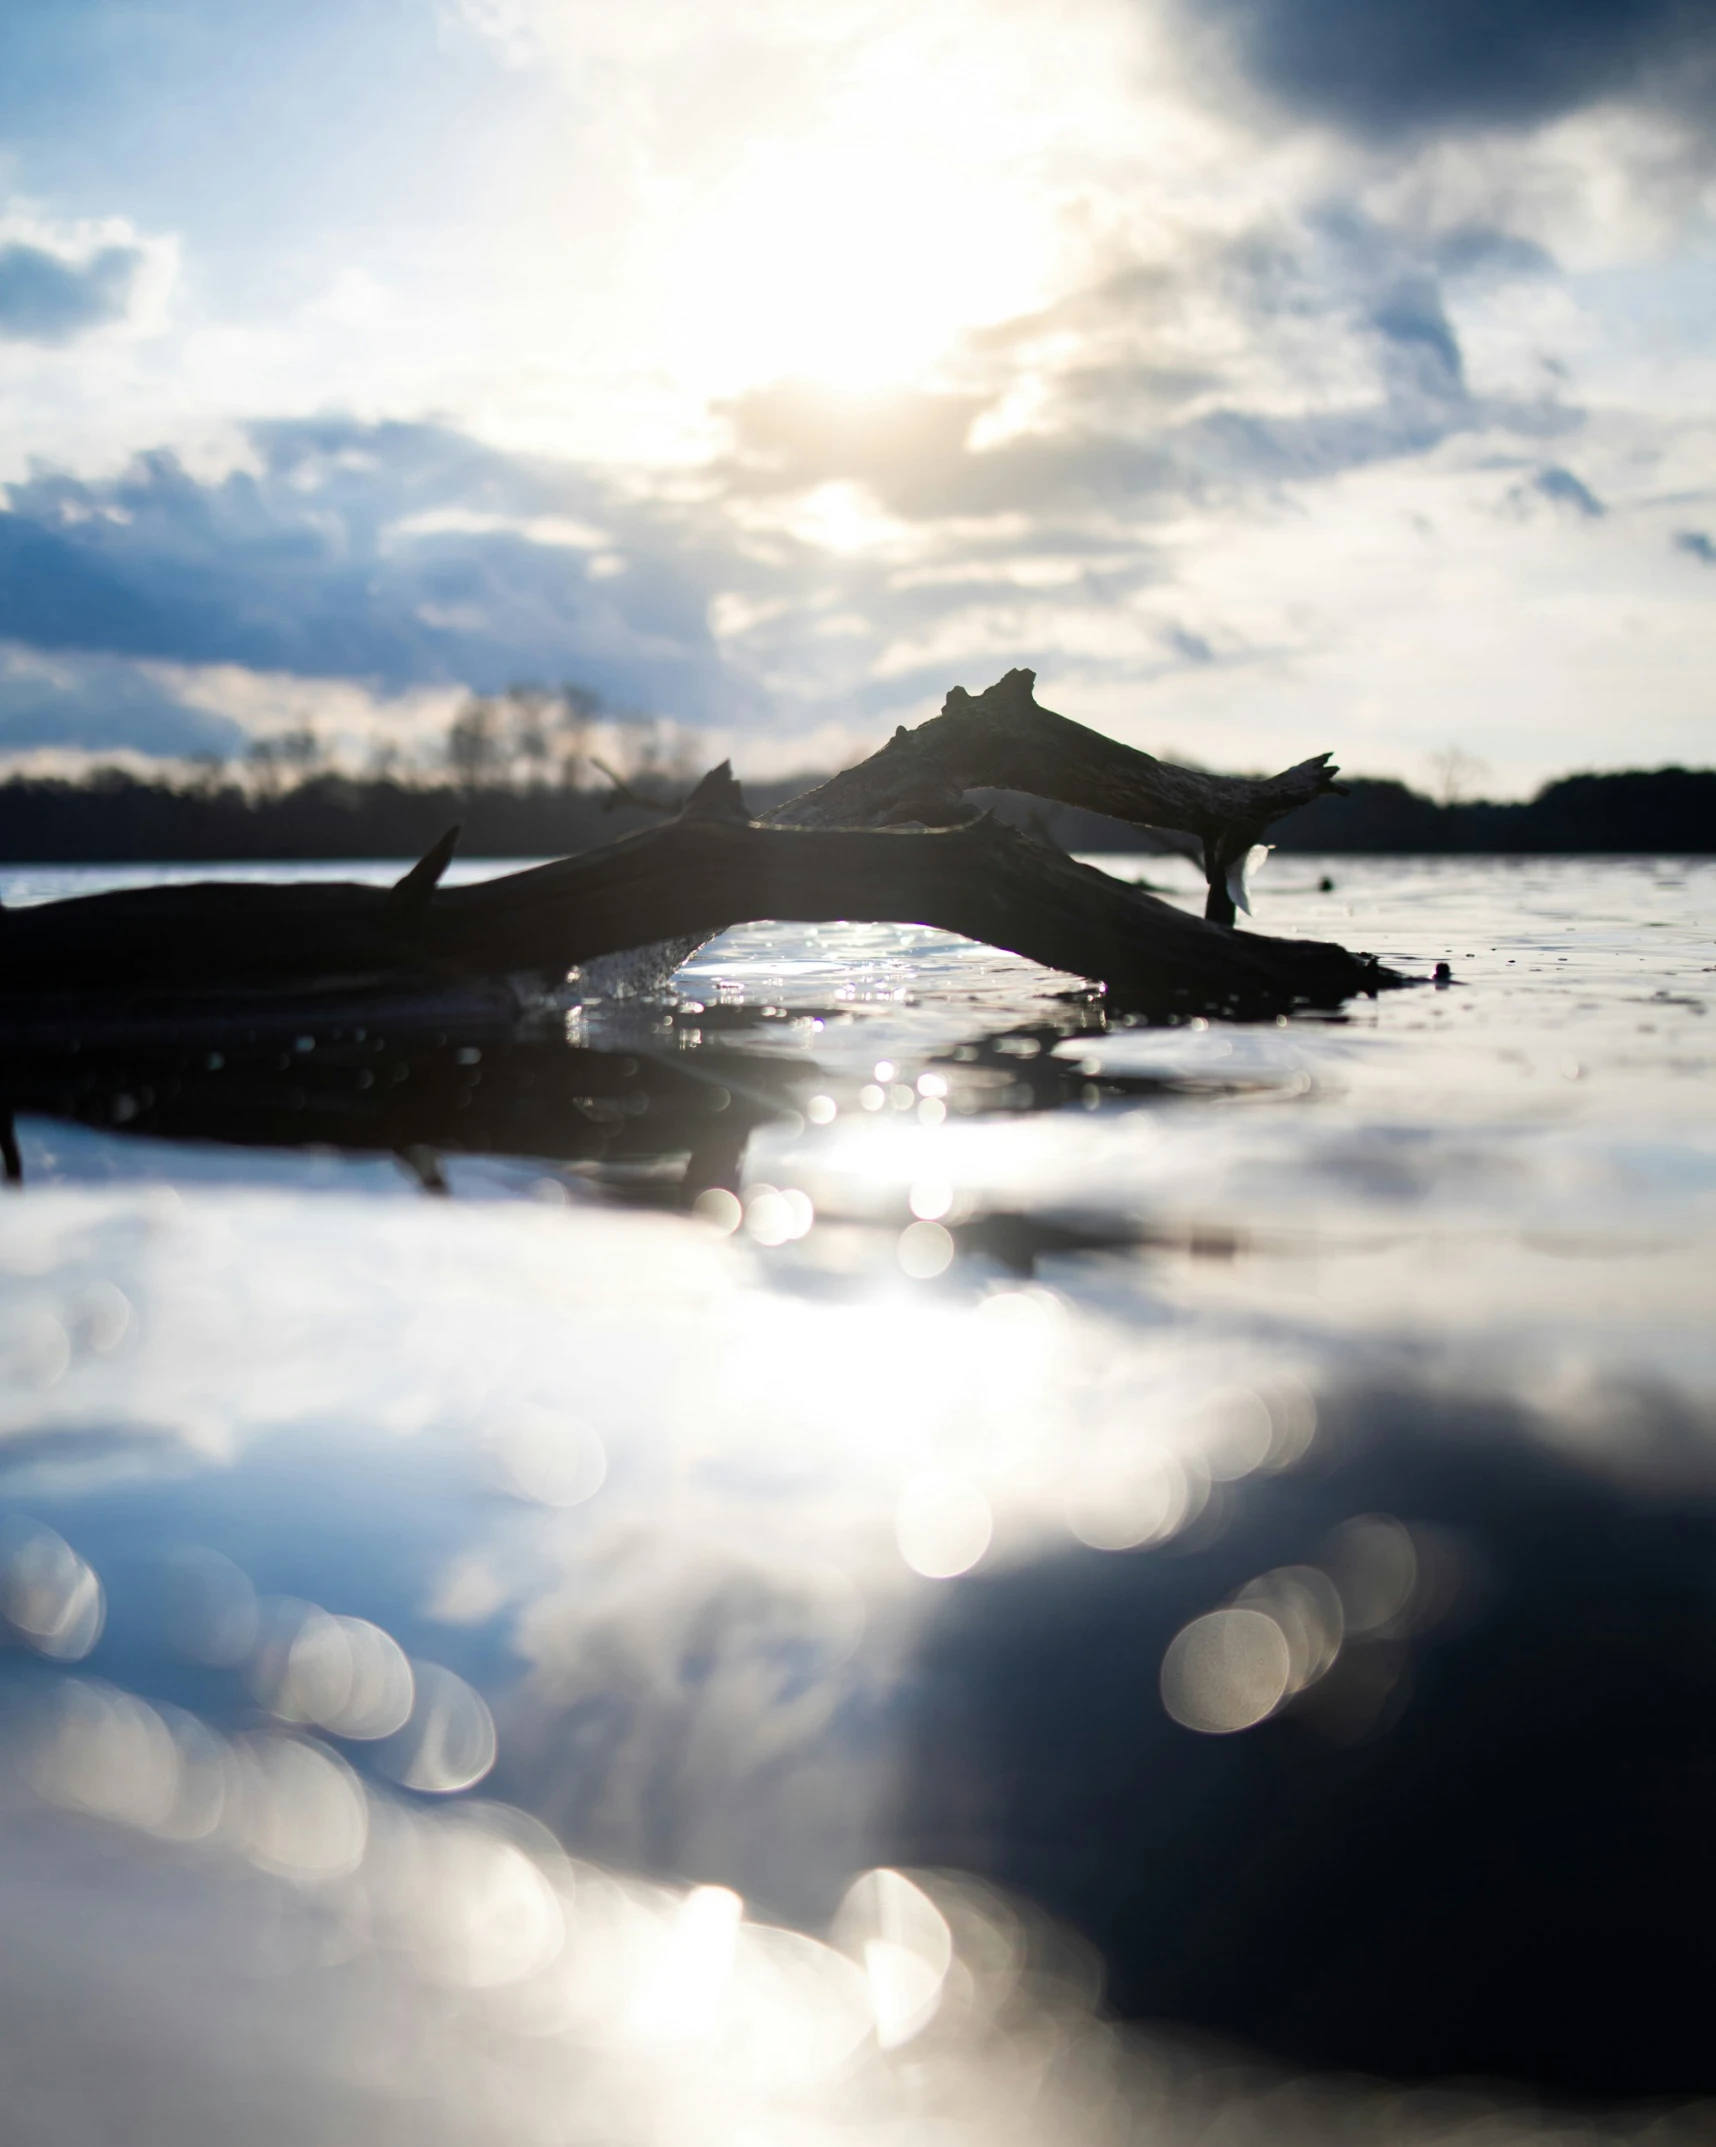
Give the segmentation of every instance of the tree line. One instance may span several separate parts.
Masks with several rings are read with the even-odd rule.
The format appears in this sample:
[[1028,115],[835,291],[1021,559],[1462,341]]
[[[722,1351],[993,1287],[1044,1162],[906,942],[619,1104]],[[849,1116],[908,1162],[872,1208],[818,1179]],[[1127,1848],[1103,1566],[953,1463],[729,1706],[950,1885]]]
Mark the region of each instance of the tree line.
[[[699,736],[666,719],[609,709],[597,693],[574,683],[553,687],[524,684],[493,695],[467,695],[440,737],[408,742],[392,736],[379,739],[369,753],[365,774],[370,783],[405,782],[475,793],[493,789],[568,790],[693,782],[703,769]],[[193,788],[229,783],[269,797],[350,768],[337,766],[333,746],[311,723],[256,738],[241,762],[207,759],[195,769]]]
[[[23,863],[217,861],[413,857],[457,820],[466,856],[525,857],[567,854],[651,823],[675,808],[708,764],[700,734],[667,721],[612,711],[583,686],[520,686],[463,701],[441,734],[412,750],[383,740],[360,775],[334,764],[331,747],[311,725],[258,739],[240,762],[206,761],[175,780],[101,766],[76,779],[17,776],[0,782],[0,861]],[[1473,764],[1442,771],[1437,799],[1392,780],[1356,780],[1344,795],[1321,797],[1279,825],[1271,837],[1282,850],[1315,853],[1708,853],[1716,849],[1716,771],[1677,768],[1570,776],[1551,783],[1527,802],[1493,803],[1461,795]],[[1134,852],[1159,847],[1136,826],[995,792],[982,799],[1002,818],[1073,850]],[[819,777],[810,771],[784,782],[746,786],[746,800],[757,813],[800,792]]]

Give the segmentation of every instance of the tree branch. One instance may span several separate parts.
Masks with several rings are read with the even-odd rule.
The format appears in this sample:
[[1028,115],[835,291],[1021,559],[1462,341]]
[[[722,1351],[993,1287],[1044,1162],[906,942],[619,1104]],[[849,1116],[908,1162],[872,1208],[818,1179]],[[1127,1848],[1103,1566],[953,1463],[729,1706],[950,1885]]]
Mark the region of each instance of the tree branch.
[[1270,824],[1313,799],[1341,787],[1326,752],[1265,780],[1216,776],[1166,763],[1039,706],[1034,698],[1035,672],[1016,668],[979,696],[953,687],[941,715],[911,732],[901,728],[878,754],[765,816],[772,824],[816,828],[887,825],[910,821],[942,825],[954,818],[967,791],[984,788],[1014,790],[1144,826],[1181,830],[1201,839],[1209,891],[1205,917],[1230,926],[1235,918],[1230,876]]

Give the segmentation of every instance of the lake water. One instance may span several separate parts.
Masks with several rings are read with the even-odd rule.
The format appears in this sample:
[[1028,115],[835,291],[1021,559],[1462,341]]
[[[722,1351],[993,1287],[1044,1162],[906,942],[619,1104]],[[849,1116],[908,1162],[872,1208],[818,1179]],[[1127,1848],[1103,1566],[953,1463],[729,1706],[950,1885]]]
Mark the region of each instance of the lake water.
[[[12,1645],[0,1660],[0,2038],[17,2139],[821,2142],[1562,2138],[1582,2108],[1619,2136],[1707,2137],[1716,2077],[1702,1949],[1716,1901],[1716,1026],[1716,861],[1282,858],[1256,881],[1257,929],[1339,940],[1449,981],[1266,1027],[1113,1025],[1079,982],[925,929],[756,926],[701,951],[666,1004],[569,999],[520,1042],[383,1024],[8,1061],[22,1183],[0,1202],[0,1605]],[[145,878],[137,869],[0,872],[7,904]],[[1151,857],[1111,869],[1194,889],[1189,867]]]

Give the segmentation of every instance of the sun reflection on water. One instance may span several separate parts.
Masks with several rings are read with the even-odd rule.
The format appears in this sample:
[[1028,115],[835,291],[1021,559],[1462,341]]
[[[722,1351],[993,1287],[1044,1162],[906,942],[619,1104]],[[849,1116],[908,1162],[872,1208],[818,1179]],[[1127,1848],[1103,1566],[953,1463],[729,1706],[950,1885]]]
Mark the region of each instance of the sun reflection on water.
[[[777,1043],[803,1056],[802,1098],[680,1216],[648,1211],[661,1187],[508,1205],[38,1185],[0,1207],[0,1404],[12,1514],[0,1536],[7,1738],[0,1745],[0,1983],[7,2063],[34,2077],[63,2139],[363,2138],[485,2140],[1268,2141],[1702,2137],[1709,2113],[1671,2105],[1570,2119],[1485,2087],[1408,2091],[1292,2069],[1109,2020],[1090,1951],[942,1862],[1054,1880],[1092,1839],[1113,1849],[1093,1893],[1195,1873],[1196,1915],[1263,1851],[1272,1805],[1234,1822],[1210,1784],[1314,1782],[1293,1848],[1364,1833],[1332,1790],[1401,1771],[1461,1674],[1485,1697],[1495,1626],[1459,1637],[1496,1600],[1526,1601],[1556,1509],[1502,1488],[1512,1550],[1431,1499],[1477,1421],[1512,1466],[1553,1466],[1576,1549],[1465,1764],[1530,1733],[1552,1667],[1578,1727],[1617,1681],[1650,1737],[1692,1735],[1709,1639],[1707,1570],[1674,1567],[1643,1641],[1620,1615],[1655,1579],[1647,1555],[1580,1625],[1605,1565],[1580,1532],[1621,1513],[1611,1541],[1695,1546],[1716,1471],[1708,1428],[1708,1137],[1682,1074],[1653,1059],[1646,1135],[1615,1081],[1618,1030],[1555,1036],[1505,1069],[1470,1041],[1403,1050],[1406,1020],[1453,1026],[1473,999],[1364,1010],[1345,1028],[1086,1032],[1091,1005],[1042,1001],[958,1028],[923,1003],[922,977],[988,974],[972,953],[871,937],[861,1017]],[[1692,1766],[1650,1777],[1647,1845],[1703,1811]],[[1416,1944],[1395,1875],[1362,1931],[1406,1973]],[[1292,1996],[1329,1920],[1320,1896],[1279,1954]],[[1058,1655],[1042,1637],[1068,1603],[1090,1617]],[[1581,1798],[1606,1759],[1594,1743],[1565,1772]],[[1515,1873],[1548,1807],[1507,1839]]]

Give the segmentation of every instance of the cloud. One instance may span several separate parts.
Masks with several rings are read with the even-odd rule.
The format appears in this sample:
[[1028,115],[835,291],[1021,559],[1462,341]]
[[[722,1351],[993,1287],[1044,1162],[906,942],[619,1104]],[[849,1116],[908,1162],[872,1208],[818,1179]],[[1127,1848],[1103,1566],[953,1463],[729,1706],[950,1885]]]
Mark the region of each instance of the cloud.
[[143,256],[140,249],[127,246],[106,246],[81,263],[31,243],[0,244],[0,338],[53,345],[64,344],[87,331],[125,316]]
[[1532,479],[1534,489],[1554,505],[1566,508],[1578,517],[1586,519],[1597,519],[1606,515],[1606,506],[1579,477],[1564,467],[1552,465],[1539,470]]
[[389,691],[449,681],[492,690],[521,678],[578,679],[616,705],[669,710],[696,722],[761,715],[758,697],[724,664],[707,624],[710,563],[700,556],[699,534],[669,507],[629,500],[607,481],[545,458],[510,456],[445,427],[329,420],[259,424],[251,428],[252,466],[201,482],[167,452],[143,455],[118,477],[100,482],[47,473],[11,487],[9,511],[0,515],[0,635],[34,648],[372,682]]
[[1435,281],[1426,275],[1402,280],[1382,293],[1370,312],[1371,323],[1390,348],[1389,356],[1406,370],[1411,386],[1423,395],[1460,397],[1465,390],[1464,359]]
[[[699,468],[625,473],[487,444],[450,424],[298,419],[250,423],[237,464],[207,477],[160,450],[103,479],[42,471],[13,486],[0,521],[0,637],[57,661],[128,661],[152,682],[114,713],[116,731],[149,752],[218,749],[194,729],[211,716],[254,729],[240,702],[187,687],[188,674],[360,684],[384,712],[414,692],[572,679],[606,699],[741,737],[899,719],[1010,663],[1075,660],[1083,678],[1138,681],[1205,678],[1277,655],[1303,637],[1281,611],[1246,618],[1200,579],[1199,560],[1259,519],[1315,514],[1314,496],[1369,470],[1420,465],[1466,438],[1510,457],[1581,422],[1564,402],[1496,395],[1466,356],[1460,325],[1495,292],[1548,273],[1547,258],[1495,225],[1402,230],[1340,198],[1271,211],[1244,229],[1184,230],[1151,258],[1123,259],[1053,304],[970,337],[940,385],[861,394],[788,380],[725,401],[726,447]],[[68,736],[109,744],[87,701],[63,701]],[[53,722],[40,693],[26,711],[32,741]]]
[[226,715],[188,705],[172,687],[138,665],[107,657],[45,659],[38,651],[0,642],[0,752],[12,757],[41,749],[65,749],[92,754],[134,752],[153,757],[229,756],[243,747],[248,734]]
[[889,503],[929,505],[939,485],[936,474],[955,466],[965,453],[970,429],[985,405],[981,397],[906,391],[859,395],[794,380],[739,396],[720,407],[734,429],[737,457],[727,474],[738,490],[789,492],[837,480],[860,480]]
[[1402,137],[1431,131],[1530,127],[1602,101],[1640,101],[1707,117],[1716,101],[1716,17],[1703,0],[1517,0],[1500,8],[1490,0],[1203,0],[1197,22],[1214,25],[1244,79],[1279,105],[1382,146],[1398,146]]
[[1414,236],[1390,229],[1338,198],[1293,217],[1278,214],[1237,235],[1185,236],[1175,254],[1119,270],[1037,314],[992,327],[972,340],[974,388],[855,396],[794,381],[754,390],[723,405],[733,448],[717,472],[734,497],[767,497],[840,482],[866,486],[886,512],[913,523],[1024,516],[1157,518],[1261,488],[1323,482],[1374,463],[1422,457],[1457,435],[1499,430],[1537,439],[1575,426],[1579,413],[1552,397],[1504,397],[1473,385],[1444,285],[1480,276],[1491,287],[1548,272],[1548,255],[1501,230],[1468,225]]
[[1162,638],[1165,645],[1186,662],[1198,665],[1212,664],[1218,660],[1217,654],[1208,637],[1174,623],[1163,630]]
[[1689,556],[1707,567],[1716,567],[1716,543],[1708,533],[1700,531],[1681,531],[1675,533],[1671,540],[1672,548]]
[[1535,240],[1485,224],[1462,223],[1436,235],[1430,243],[1430,253],[1438,270],[1451,278],[1526,279],[1552,274],[1557,264],[1547,249]]

